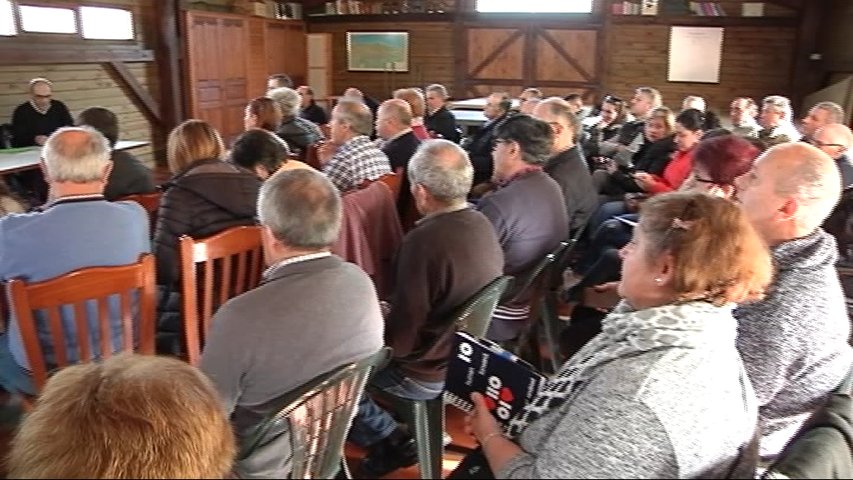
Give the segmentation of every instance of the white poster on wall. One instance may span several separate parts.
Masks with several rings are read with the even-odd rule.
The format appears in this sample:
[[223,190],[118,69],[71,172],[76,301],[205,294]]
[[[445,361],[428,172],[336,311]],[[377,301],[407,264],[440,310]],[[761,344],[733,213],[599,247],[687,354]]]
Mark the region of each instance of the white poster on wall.
[[670,32],[669,58],[668,65],[668,81],[675,82],[688,82],[719,83],[723,41],[724,29],[720,27],[685,27],[673,26]]

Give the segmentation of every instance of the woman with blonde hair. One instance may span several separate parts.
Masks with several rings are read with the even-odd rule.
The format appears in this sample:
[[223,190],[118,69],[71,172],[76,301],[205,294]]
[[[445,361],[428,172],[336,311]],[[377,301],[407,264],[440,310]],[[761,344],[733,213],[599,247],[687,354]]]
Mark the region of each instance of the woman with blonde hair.
[[86,363],[64,368],[50,379],[32,411],[24,419],[14,440],[6,462],[10,478],[225,478],[231,468],[235,453],[233,433],[211,382],[197,369],[179,360],[163,357],[123,354],[98,363]]
[[[167,145],[167,159],[172,178],[162,186],[163,190],[154,239],[154,250],[157,266],[157,281],[160,288],[160,317],[159,329],[161,333],[178,334],[181,330],[178,312],[179,271],[178,240],[181,235],[187,235],[193,238],[205,238],[232,227],[256,224],[256,203],[261,181],[254,173],[235,164],[223,160],[225,152],[220,134],[208,123],[200,120],[187,120],[174,129],[169,135]],[[160,339],[165,339],[176,335],[161,335]]]
[[405,88],[394,91],[394,98],[403,100],[410,105],[412,112],[412,118],[411,125],[412,131],[419,140],[426,140],[430,138],[429,134],[424,125],[424,116],[426,112],[426,106],[424,96],[420,89],[414,88]]
[[[603,331],[568,360],[531,403],[510,421],[507,431],[502,430],[491,415],[482,396],[474,394],[475,411],[469,418],[469,429],[481,444],[487,465],[502,478],[750,478],[755,462],[744,452],[752,442],[757,423],[757,404],[736,347],[737,324],[732,312],[735,304],[760,299],[772,277],[772,262],[766,247],[739,207],[726,199],[697,192],[672,192],[647,200],[633,240],[620,252],[624,260],[619,291],[624,300],[603,321]],[[463,470],[476,463],[474,456],[462,464]]]

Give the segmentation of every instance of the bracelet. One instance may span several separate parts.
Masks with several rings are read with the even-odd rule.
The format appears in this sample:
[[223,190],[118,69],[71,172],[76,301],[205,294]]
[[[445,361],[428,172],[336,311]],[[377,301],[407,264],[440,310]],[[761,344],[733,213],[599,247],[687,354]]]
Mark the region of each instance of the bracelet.
[[503,437],[505,438],[502,432],[498,431],[499,432],[493,432],[487,435],[480,443],[481,446],[483,450],[485,450],[487,446],[487,445],[491,439],[498,436]]

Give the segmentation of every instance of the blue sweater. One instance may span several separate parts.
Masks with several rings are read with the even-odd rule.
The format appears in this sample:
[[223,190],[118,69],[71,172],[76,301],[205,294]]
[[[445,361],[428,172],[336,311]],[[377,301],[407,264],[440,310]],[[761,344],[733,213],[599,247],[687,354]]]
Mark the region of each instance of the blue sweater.
[[[0,219],[0,281],[20,278],[32,283],[59,276],[77,269],[86,267],[123,265],[136,262],[141,254],[150,252],[150,244],[147,213],[135,202],[108,202],[99,196],[86,197],[69,197],[55,202],[43,211],[23,214],[12,214]],[[23,347],[17,320],[10,318],[6,338],[0,337],[0,341],[8,340],[11,353],[17,363],[25,368],[30,367]],[[73,333],[73,316],[63,317],[64,328]],[[38,329],[41,338],[50,339],[46,325],[39,322]],[[70,337],[68,344],[76,350],[76,342]],[[52,361],[50,351],[45,351],[48,363]],[[69,361],[76,359],[78,355],[70,355]],[[116,325],[121,319],[115,316]]]

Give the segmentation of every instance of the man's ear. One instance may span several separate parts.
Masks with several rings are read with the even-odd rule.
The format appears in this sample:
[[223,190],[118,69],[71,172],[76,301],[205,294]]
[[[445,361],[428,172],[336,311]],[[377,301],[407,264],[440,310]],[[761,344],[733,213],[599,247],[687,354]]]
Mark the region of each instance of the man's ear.
[[777,211],[780,217],[784,219],[789,219],[793,218],[797,215],[799,208],[799,202],[793,197],[788,197],[784,202]]
[[111,172],[113,168],[113,163],[114,162],[110,161],[105,166],[102,172],[102,176],[101,180],[105,185],[108,181],[108,179]]

